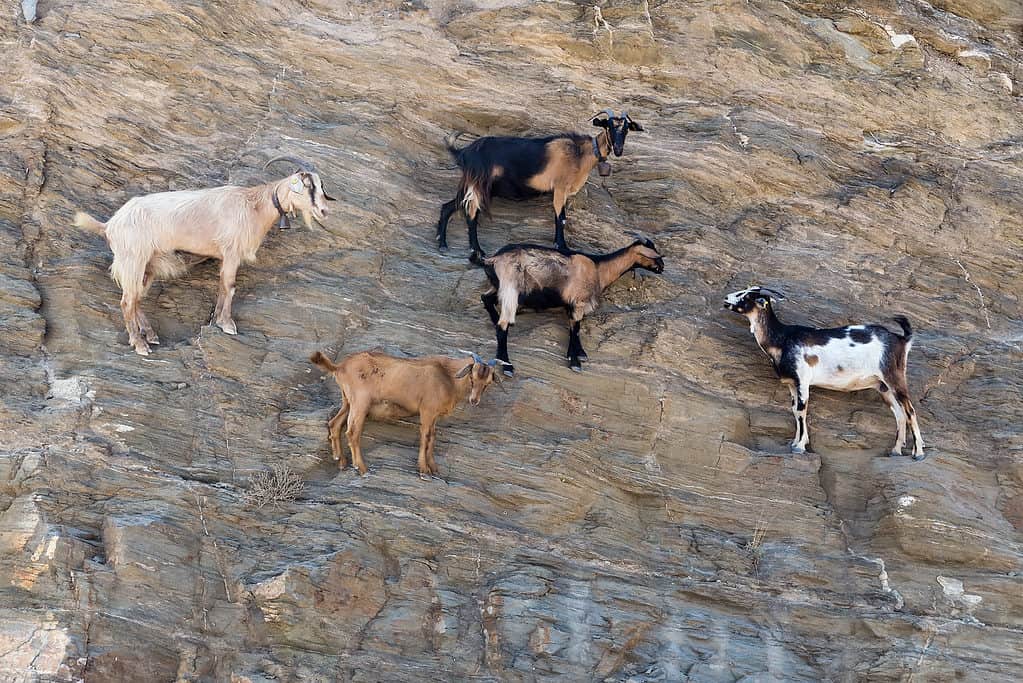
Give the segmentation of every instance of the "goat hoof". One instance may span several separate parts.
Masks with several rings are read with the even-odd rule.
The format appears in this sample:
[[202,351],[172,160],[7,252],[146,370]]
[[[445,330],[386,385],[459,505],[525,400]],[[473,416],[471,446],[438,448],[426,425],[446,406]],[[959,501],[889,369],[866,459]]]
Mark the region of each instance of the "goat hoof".
[[133,344],[133,346],[135,353],[141,356],[148,356],[150,353],[150,349],[148,345],[144,342],[140,342]]
[[791,453],[796,454],[801,454],[805,453],[805,448],[799,445],[790,446]]
[[469,261],[477,265],[483,265],[483,259],[485,258],[485,254],[481,251],[473,251],[469,257]]
[[450,249],[449,248],[446,242],[441,242],[438,246],[439,251],[442,252],[446,252]]
[[588,361],[588,354],[584,351],[580,350],[580,351],[577,356],[577,358],[581,361]]
[[893,450],[888,453],[889,457],[900,457],[903,455],[901,451],[897,450]]
[[237,328],[235,322],[232,320],[223,323],[218,321],[217,324],[226,334],[233,335],[237,335]]
[[578,359],[573,359],[570,364],[570,369],[575,372],[582,372],[581,364]]
[[925,452],[919,452],[921,453],[916,453],[911,457],[915,461],[920,461],[924,460],[927,456]]
[[160,345],[160,341],[157,335],[153,334],[154,335],[147,335],[146,338],[147,343],[153,345]]
[[507,364],[503,366],[503,374],[508,378],[514,377],[514,368],[511,364]]

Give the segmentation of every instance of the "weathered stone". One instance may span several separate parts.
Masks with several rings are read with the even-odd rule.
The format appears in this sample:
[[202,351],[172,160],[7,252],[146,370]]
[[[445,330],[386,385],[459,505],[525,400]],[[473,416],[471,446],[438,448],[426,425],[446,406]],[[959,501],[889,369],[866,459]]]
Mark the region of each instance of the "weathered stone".
[[[708,1],[546,3],[515,0],[258,3],[46,3],[30,26],[12,9],[0,14],[4,46],[0,109],[0,679],[33,681],[728,680],[1020,680],[1023,578],[1023,170],[1019,164],[1022,19],[1016,0],[891,3]],[[458,176],[442,141],[451,132],[519,134],[591,129],[588,116],[604,107],[627,110],[648,132],[631,134],[610,178],[593,177],[569,208],[569,244],[595,252],[624,244],[626,229],[648,231],[666,256],[666,273],[621,279],[582,328],[590,359],[581,375],[566,368],[564,315],[522,312],[510,337],[517,378],[441,422],[436,445],[442,479],[421,482],[415,472],[418,432],[409,421],[369,424],[363,443],[371,474],[339,473],[326,444],[326,423],[340,402],[336,386],[306,361],[316,348],[337,355],[374,347],[411,354],[493,349],[493,330],[479,302],[486,277],[466,263],[465,223],[454,217],[448,255],[438,254],[433,232],[440,204],[454,196]],[[133,194],[272,179],[261,163],[278,152],[312,159],[338,201],[323,227],[275,232],[238,275],[234,338],[207,324],[216,296],[216,263],[199,264],[180,280],[154,284],[143,304],[163,343],[145,360],[128,349],[104,239],[69,226],[75,209],[105,219]],[[833,325],[908,315],[916,332],[908,376],[931,457],[920,463],[886,456],[894,438],[893,417],[876,394],[811,393],[811,454],[789,456],[790,400],[742,322],[720,310],[722,296],[756,281],[787,293],[779,315],[793,323]],[[549,243],[553,230],[549,197],[516,204],[496,200],[479,233],[489,252],[510,241]],[[283,462],[307,484],[298,500],[255,509],[245,496],[253,475]],[[964,69],[956,56],[979,48],[991,61]]]

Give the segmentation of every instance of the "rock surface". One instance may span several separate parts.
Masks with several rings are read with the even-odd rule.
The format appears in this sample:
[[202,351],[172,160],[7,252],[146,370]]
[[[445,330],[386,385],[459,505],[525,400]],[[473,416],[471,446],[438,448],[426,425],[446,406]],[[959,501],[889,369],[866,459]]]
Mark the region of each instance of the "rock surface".
[[[0,14],[0,355],[0,679],[9,680],[165,681],[592,680],[620,681],[1023,680],[1023,124],[1023,13],[1017,0],[832,1],[697,0],[582,2],[497,0],[137,2],[40,2],[34,24],[9,0]],[[438,254],[432,234],[439,206],[453,194],[457,174],[441,143],[447,133],[537,133],[588,128],[587,115],[609,106],[628,110],[648,131],[631,135],[610,179],[593,177],[569,208],[569,243],[594,250],[620,246],[628,229],[650,232],[667,258],[665,275],[622,279],[582,327],[590,362],[579,376],[565,368],[566,325],[559,315],[522,315],[510,338],[519,378],[441,423],[437,445],[442,478],[422,483],[414,470],[417,431],[407,423],[371,424],[363,441],[371,474],[339,473],[329,456],[325,426],[340,397],[305,359],[316,348],[336,355],[376,346],[412,354],[493,348],[492,332],[478,299],[485,278],[467,264],[464,226],[454,218],[449,255]],[[133,194],[270,179],[261,163],[279,152],[313,159],[339,200],[324,227],[271,233],[256,262],[239,273],[235,338],[207,324],[217,290],[214,263],[154,287],[144,304],[164,343],[144,360],[127,348],[104,241],[69,226],[76,208],[106,218]],[[783,320],[819,324],[877,321],[905,312],[917,328],[909,377],[931,456],[923,463],[883,456],[894,437],[891,416],[875,394],[811,394],[812,453],[790,457],[788,397],[741,322],[720,310],[722,296],[753,281],[785,290]],[[552,238],[549,204],[498,202],[480,230],[484,247]],[[297,501],[258,508],[246,503],[254,474],[285,463],[306,482]]]

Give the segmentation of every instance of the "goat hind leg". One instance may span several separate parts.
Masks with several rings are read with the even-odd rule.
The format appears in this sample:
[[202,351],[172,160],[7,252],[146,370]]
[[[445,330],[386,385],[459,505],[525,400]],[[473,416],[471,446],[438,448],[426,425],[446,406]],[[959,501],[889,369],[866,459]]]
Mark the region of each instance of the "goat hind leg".
[[[139,304],[136,308],[137,321],[141,331],[146,341],[150,344],[155,345],[159,345],[160,341],[157,334],[145,315]],[[147,268],[143,281],[143,293],[147,293],[152,281],[152,277],[151,273]]]
[[131,293],[130,289],[122,293],[121,306],[125,327],[128,333],[128,342],[138,355],[149,356],[150,349],[142,334],[142,330],[139,323],[139,314],[140,301],[138,296]]
[[365,475],[369,471],[361,455],[361,436],[367,413],[368,413],[368,406],[352,406],[349,412],[346,431],[350,448],[352,452],[352,457],[353,465],[357,468],[361,475]]
[[897,433],[896,442],[889,455],[893,457],[897,456],[901,456],[905,444],[906,436],[906,415],[901,405],[894,395],[894,393],[888,385],[882,382],[877,389],[891,410],[897,422]]
[[333,459],[339,462],[339,469],[344,470],[347,466],[347,462],[345,457],[341,438],[342,426],[346,421],[349,411],[349,406],[346,400],[333,418],[328,421],[328,436]]
[[462,196],[460,192],[454,199],[442,205],[439,220],[436,231],[436,236],[439,250],[446,251],[448,247],[446,239],[447,227],[452,214],[457,210],[459,204],[462,200]]
[[908,421],[913,433],[914,440],[913,460],[921,460],[926,457],[924,449],[925,448],[918,424],[917,415],[909,396],[908,391],[899,392],[897,398],[906,414]]

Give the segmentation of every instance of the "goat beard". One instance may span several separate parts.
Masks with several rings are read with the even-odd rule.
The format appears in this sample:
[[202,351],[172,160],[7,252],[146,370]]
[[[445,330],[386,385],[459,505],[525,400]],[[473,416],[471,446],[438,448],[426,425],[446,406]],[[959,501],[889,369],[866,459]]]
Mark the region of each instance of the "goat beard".
[[301,216],[306,229],[313,230],[313,222],[314,222],[322,227],[323,223],[317,219],[315,217],[312,212],[304,209],[300,209],[299,213]]

